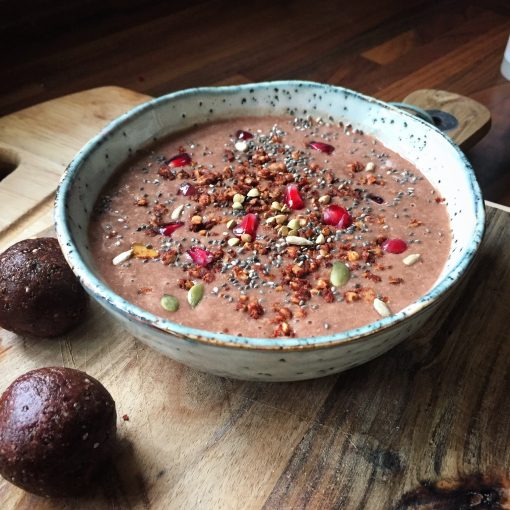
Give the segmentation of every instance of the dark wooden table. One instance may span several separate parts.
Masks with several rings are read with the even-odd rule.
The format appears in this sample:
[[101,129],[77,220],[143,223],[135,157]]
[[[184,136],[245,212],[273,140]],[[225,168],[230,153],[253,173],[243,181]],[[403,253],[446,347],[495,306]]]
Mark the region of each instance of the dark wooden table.
[[499,69],[505,45],[510,33],[510,2],[503,0],[468,1],[464,0],[420,0],[342,1],[213,0],[178,2],[127,0],[21,0],[14,2],[0,1],[0,34],[2,79],[0,83],[0,114],[6,114],[61,95],[103,85],[119,85],[154,96],[187,87],[222,83],[226,84],[288,78],[313,80],[346,86],[386,100],[399,100],[417,88],[445,89],[477,99],[491,110],[494,121],[489,135],[468,154],[476,170],[487,199],[510,206],[510,143],[510,84],[500,74]]

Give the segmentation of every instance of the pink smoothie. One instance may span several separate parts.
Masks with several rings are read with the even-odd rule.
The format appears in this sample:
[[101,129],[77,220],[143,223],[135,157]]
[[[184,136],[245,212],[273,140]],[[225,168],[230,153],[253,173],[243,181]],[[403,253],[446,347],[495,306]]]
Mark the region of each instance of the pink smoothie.
[[451,236],[447,211],[440,196],[416,167],[369,136],[352,128],[319,120],[265,117],[247,117],[203,125],[176,135],[137,154],[119,170],[98,201],[90,230],[90,243],[101,277],[115,292],[144,309],[181,324],[205,330],[255,337],[295,336],[304,337],[325,335],[361,326],[404,308],[432,288],[448,257]]

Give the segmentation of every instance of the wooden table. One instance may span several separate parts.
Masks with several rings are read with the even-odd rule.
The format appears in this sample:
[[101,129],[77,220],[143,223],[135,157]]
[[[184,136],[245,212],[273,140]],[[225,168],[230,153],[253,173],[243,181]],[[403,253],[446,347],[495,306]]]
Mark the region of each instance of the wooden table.
[[443,89],[471,97],[488,107],[493,115],[492,129],[484,141],[468,153],[487,199],[510,206],[510,144],[503,142],[510,138],[510,83],[501,76],[499,68],[510,31],[510,3],[506,0],[405,0],[355,1],[338,3],[330,0],[257,1],[221,0],[189,0],[185,2],[170,2],[163,0],[18,0],[11,2],[0,0],[3,15],[0,19],[0,60],[3,78],[0,82],[0,116],[59,96],[99,86],[116,85],[154,96],[189,87],[227,83],[238,83],[280,79],[307,79],[349,87],[388,101],[400,100],[413,90],[424,88]]
[[[95,305],[86,323],[70,334],[55,340],[25,339],[0,329],[0,390],[27,369],[51,365],[78,367],[101,380],[117,400],[119,445],[113,462],[96,491],[81,499],[50,501],[26,493],[0,480],[0,509],[233,509],[433,508],[427,504],[446,500],[497,500],[508,486],[510,459],[510,337],[506,322],[510,308],[510,214],[501,208],[488,207],[487,236],[476,265],[457,299],[450,300],[423,331],[378,359],[340,375],[299,383],[277,384],[252,383],[220,378],[192,370],[156,353],[128,336]],[[147,97],[124,89],[103,88],[40,105],[0,120],[0,150],[21,157],[22,167],[0,183],[1,248],[51,226],[51,193],[63,168],[77,149],[110,119]],[[459,508],[459,504],[434,508]]]

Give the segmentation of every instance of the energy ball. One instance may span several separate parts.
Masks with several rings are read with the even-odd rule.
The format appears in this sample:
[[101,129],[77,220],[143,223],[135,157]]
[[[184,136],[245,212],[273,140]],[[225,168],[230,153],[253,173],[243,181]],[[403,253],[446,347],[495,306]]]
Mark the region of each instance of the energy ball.
[[48,497],[61,497],[80,493],[87,487],[112,452],[116,434],[116,415],[115,402],[102,384],[82,371],[59,367],[47,367],[27,372],[12,383],[0,398],[0,473],[5,479],[29,492]]
[[52,238],[26,239],[13,245],[0,255],[0,327],[21,334],[27,334],[40,337],[52,337],[65,333],[75,326],[84,318],[87,302],[87,295],[67,263],[56,239]]

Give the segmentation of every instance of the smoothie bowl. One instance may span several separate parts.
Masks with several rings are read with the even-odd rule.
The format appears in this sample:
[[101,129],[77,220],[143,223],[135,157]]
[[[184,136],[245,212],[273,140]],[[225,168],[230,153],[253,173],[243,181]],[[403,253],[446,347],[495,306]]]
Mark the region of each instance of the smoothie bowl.
[[55,211],[57,235],[66,259],[90,295],[140,340],[178,361],[218,375],[246,379],[276,381],[308,379],[343,371],[380,355],[421,328],[464,275],[481,243],[484,223],[483,201],[472,169],[458,148],[442,133],[425,122],[384,103],[343,88],[308,82],[285,81],[248,85],[185,90],[150,101],[121,116],[87,144],[68,167],[57,193]]

